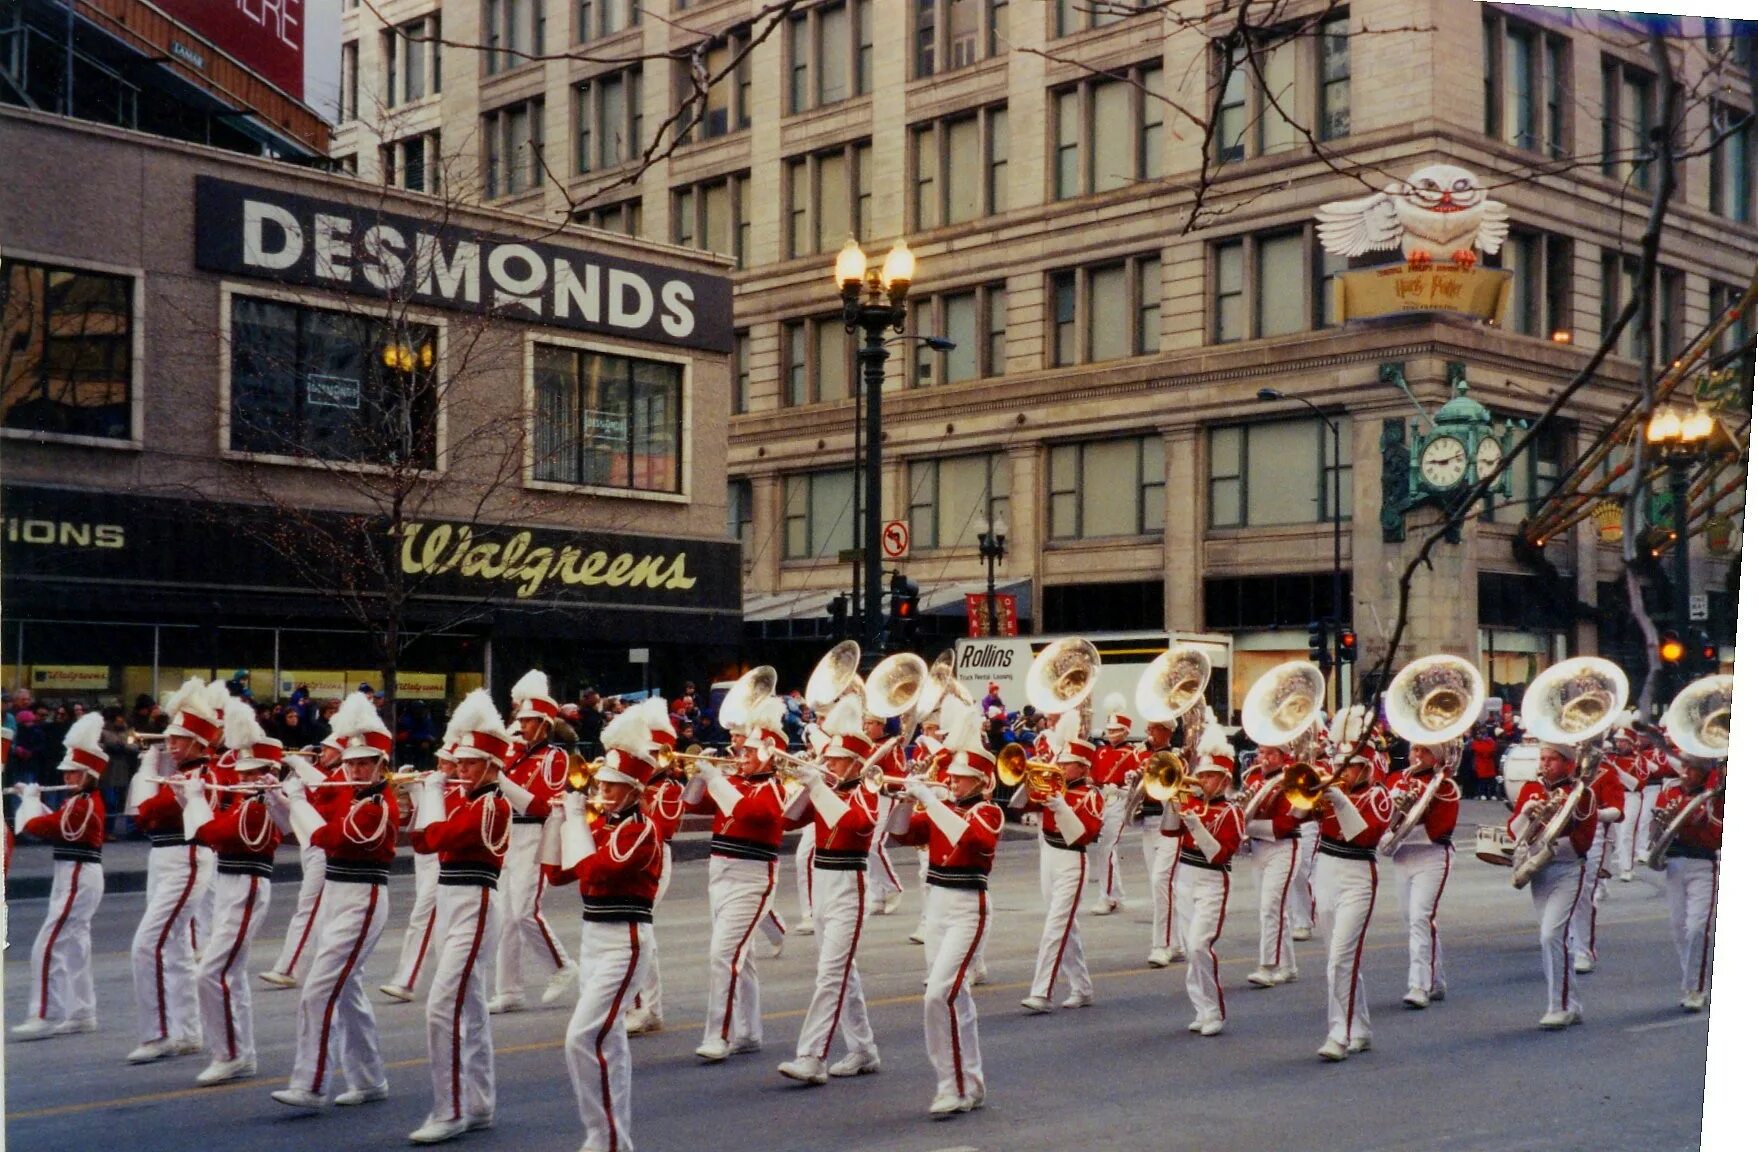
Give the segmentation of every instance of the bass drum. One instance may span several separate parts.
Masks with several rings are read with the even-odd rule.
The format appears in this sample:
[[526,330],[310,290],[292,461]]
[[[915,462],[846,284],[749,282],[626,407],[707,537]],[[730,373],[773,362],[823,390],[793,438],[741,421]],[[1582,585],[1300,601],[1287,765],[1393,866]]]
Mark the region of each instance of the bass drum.
[[1475,853],[1477,858],[1487,863],[1499,866],[1512,867],[1514,863],[1515,837],[1502,825],[1481,825],[1477,827]]

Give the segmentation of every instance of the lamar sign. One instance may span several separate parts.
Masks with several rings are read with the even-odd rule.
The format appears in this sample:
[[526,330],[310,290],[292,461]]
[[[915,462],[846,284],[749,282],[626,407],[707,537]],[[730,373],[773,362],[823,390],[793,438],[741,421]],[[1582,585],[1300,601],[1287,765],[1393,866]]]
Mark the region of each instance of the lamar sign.
[[513,237],[486,233],[356,205],[252,187],[210,177],[196,177],[197,267],[210,271],[347,292],[384,301],[388,295],[403,301],[693,349],[728,353],[733,347],[731,282],[726,278]]

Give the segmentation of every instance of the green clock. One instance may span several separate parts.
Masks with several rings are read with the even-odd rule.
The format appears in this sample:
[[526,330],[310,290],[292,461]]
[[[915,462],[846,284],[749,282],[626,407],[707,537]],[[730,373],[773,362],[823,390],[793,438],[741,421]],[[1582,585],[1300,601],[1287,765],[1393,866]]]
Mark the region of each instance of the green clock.
[[[1463,363],[1453,362],[1447,368],[1454,395],[1431,418],[1420,421],[1388,421],[1382,437],[1382,527],[1387,541],[1402,540],[1404,515],[1419,505],[1430,504],[1449,510],[1481,480],[1500,468],[1516,429],[1525,425],[1505,422],[1498,433],[1489,410],[1470,396]],[[1511,477],[1504,472],[1483,495],[1486,500],[1512,498]],[[1381,365],[1381,378],[1410,392],[1399,364]]]

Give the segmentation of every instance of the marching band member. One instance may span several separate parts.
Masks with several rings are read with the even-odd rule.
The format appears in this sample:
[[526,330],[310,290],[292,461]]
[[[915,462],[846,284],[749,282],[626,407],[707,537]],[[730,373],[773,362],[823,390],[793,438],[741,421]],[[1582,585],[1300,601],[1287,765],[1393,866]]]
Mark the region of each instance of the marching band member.
[[[831,740],[823,752],[824,771],[810,774],[804,795],[804,809],[788,823],[815,827],[813,911],[819,944],[815,985],[798,1038],[795,1058],[777,1068],[784,1077],[810,1084],[824,1084],[830,1075],[845,1077],[877,1071],[880,1065],[855,956],[868,907],[868,859],[878,817],[878,794],[863,787],[858,772],[871,747],[861,732],[861,701],[853,694],[843,696],[831,709],[822,727]],[[844,1058],[827,1067],[830,1050],[839,1029],[848,1051]]]
[[1191,959],[1186,976],[1186,990],[1196,1014],[1188,1029],[1208,1038],[1222,1033],[1226,1014],[1215,945],[1223,929],[1230,890],[1231,860],[1245,836],[1240,808],[1226,799],[1235,766],[1231,746],[1216,725],[1204,728],[1193,773],[1198,791],[1176,809],[1169,805],[1164,822],[1178,826],[1178,856],[1183,875],[1177,887],[1175,913],[1181,947]]
[[13,831],[53,844],[53,877],[47,914],[33,944],[31,956],[30,1016],[10,1030],[16,1040],[34,1040],[56,1035],[97,1031],[96,1006],[91,967],[91,922],[105,890],[101,854],[106,825],[105,807],[97,786],[108,760],[100,741],[104,721],[101,714],[92,711],[71,724],[62,740],[66,753],[58,769],[71,796],[53,813],[42,804],[39,784],[24,785],[22,802],[14,814]]
[[197,989],[203,1035],[212,1062],[196,1077],[197,1085],[208,1086],[255,1075],[257,1065],[251,988],[243,963],[267,916],[271,895],[274,854],[283,835],[267,791],[284,759],[283,745],[265,735],[249,702],[234,698],[227,702],[224,717],[225,742],[236,755],[232,766],[240,785],[262,784],[258,791],[222,796],[217,814],[198,775],[181,780],[185,837],[212,849],[217,855],[213,928],[197,965]]
[[1616,841],[1613,850],[1621,882],[1631,882],[1638,857],[1638,835],[1646,824],[1643,814],[1648,763],[1638,753],[1636,737],[1633,727],[1627,724],[1615,730],[1612,736],[1612,751],[1605,756],[1605,761],[1616,774],[1623,789],[1623,805],[1625,816],[1616,826]]
[[593,785],[602,821],[595,830],[586,818],[586,797],[580,792],[565,793],[559,868],[551,876],[559,883],[567,874],[578,878],[583,904],[579,996],[566,1033],[565,1056],[586,1138],[582,1149],[633,1152],[629,1044],[623,1015],[655,960],[651,917],[663,865],[662,844],[642,810],[641,795],[654,770],[647,726],[636,709],[615,717],[601,732],[606,757]]
[[770,917],[783,825],[783,789],[768,765],[770,750],[787,746],[782,724],[783,702],[771,696],[756,706],[739,750],[736,774],[728,777],[714,761],[705,761],[685,792],[686,810],[714,815],[709,872],[711,928],[707,1019],[697,1055],[709,1063],[724,1061],[728,1055],[759,1050],[762,1037],[759,979],[750,947],[752,934]]
[[195,985],[195,918],[197,899],[208,885],[208,868],[202,855],[212,856],[186,837],[177,791],[162,781],[207,774],[210,748],[221,736],[221,721],[201,680],[192,677],[167,699],[163,709],[171,718],[161,750],[147,759],[131,783],[128,808],[150,841],[145,908],[130,946],[141,1044],[127,1055],[131,1064],[201,1051],[200,1024]]
[[[1540,940],[1548,991],[1547,1008],[1539,1027],[1554,1031],[1582,1021],[1581,1008],[1569,964],[1576,917],[1588,892],[1588,858],[1599,828],[1597,798],[1586,790],[1555,846],[1555,857],[1534,875],[1529,889],[1540,918]],[[1517,797],[1507,829],[1519,840],[1542,818],[1541,807],[1548,801],[1560,801],[1572,786],[1578,752],[1571,746],[1543,742],[1539,759],[1539,779],[1525,783]]]
[[1641,799],[1633,826],[1633,841],[1639,853],[1651,843],[1653,817],[1660,793],[1677,782],[1678,777],[1664,737],[1652,729],[1636,728],[1635,755],[1642,781]]
[[793,857],[796,895],[800,915],[791,930],[805,936],[811,936],[815,931],[813,912],[813,885],[812,862],[815,843],[813,826],[809,822],[799,830]]
[[397,806],[381,776],[395,743],[366,694],[354,692],[343,703],[332,720],[332,732],[345,743],[341,766],[352,787],[336,789],[349,794],[349,802],[325,814],[309,802],[305,780],[295,773],[283,781],[292,829],[305,842],[326,852],[325,902],[312,961],[302,988],[297,1018],[295,1063],[288,1087],[270,1094],[275,1101],[294,1107],[316,1109],[330,1103],[327,1091],[338,1062],[346,1089],[334,1098],[338,1105],[359,1105],[388,1097],[374,1013],[364,990],[364,967],[387,921],[389,864],[396,854]]
[[1452,775],[1441,763],[1441,750],[1431,745],[1411,744],[1408,769],[1389,792],[1393,808],[1402,811],[1415,804],[1438,775],[1442,778],[1421,822],[1391,854],[1407,928],[1409,968],[1404,1005],[1420,1010],[1445,998],[1446,988],[1442,950],[1437,923],[1438,906],[1450,873],[1453,856],[1452,836],[1456,827],[1462,794]]
[[[869,874],[870,879],[867,896],[867,912],[874,915],[892,915],[901,904],[902,887],[889,854],[885,836],[875,836],[870,838]],[[863,713],[861,735],[871,751],[886,739],[886,720],[868,713]],[[908,767],[908,757],[900,739],[884,769],[888,775],[906,775]],[[879,796],[879,826],[884,826],[897,799],[883,794]],[[859,697],[864,704],[864,694]]]
[[[941,758],[944,746],[939,718],[939,709],[921,722],[915,742],[903,757],[906,763],[904,775],[921,774],[932,782],[937,776],[936,765]],[[918,887],[924,896],[917,923],[908,938],[911,943],[923,944],[926,938],[927,916],[926,906],[928,858],[926,846],[915,848]],[[882,828],[889,828],[893,809],[882,809]],[[875,840],[889,840],[890,836],[880,836]]]
[[[1032,985],[1021,1005],[1034,1015],[1049,1012],[1055,985],[1065,966],[1070,992],[1062,1007],[1079,1008],[1093,1003],[1093,987],[1084,955],[1078,915],[1087,875],[1087,846],[1096,842],[1103,824],[1102,801],[1087,777],[1095,747],[1082,736],[1079,712],[1068,712],[1058,720],[1057,731],[1059,750],[1054,761],[1063,773],[1064,788],[1036,805],[1043,814],[1040,839],[1040,886],[1047,908]],[[1022,787],[1019,796],[1029,796],[1029,788]]]
[[[1597,910],[1605,891],[1603,882],[1611,876],[1608,869],[1612,861],[1612,846],[1616,833],[1609,827],[1603,827],[1589,850],[1587,892],[1585,897],[1586,931],[1576,934],[1572,950],[1574,971],[1578,974],[1589,974],[1595,970],[1597,961]],[[1603,821],[1618,825],[1623,824],[1625,787],[1615,767],[1602,759],[1588,788],[1594,797]]]
[[923,995],[925,1044],[938,1081],[929,1111],[936,1119],[982,1106],[986,1092],[974,999],[966,979],[987,933],[990,915],[986,886],[1004,819],[1001,809],[984,796],[993,785],[994,760],[981,744],[981,722],[973,706],[954,699],[941,703],[948,745],[955,754],[945,770],[949,795],[945,800],[925,779],[911,778],[904,791],[921,811],[900,804],[889,827],[894,839],[905,845],[926,845],[929,855],[926,895],[929,911],[926,944],[929,958],[928,979]]
[[[641,795],[642,812],[662,845],[662,866],[654,900],[655,906],[664,900],[672,878],[673,858],[671,842],[680,827],[684,811],[683,797],[684,779],[682,772],[674,767],[655,769]],[[652,961],[637,989],[633,1004],[624,1018],[629,1035],[660,1031],[663,1027],[663,992],[656,933],[650,949]],[[663,697],[655,696],[643,701],[642,708],[651,741],[659,752],[674,749],[678,738]]]
[[[1148,816],[1137,817],[1142,826],[1142,840],[1146,861],[1153,914],[1150,947],[1147,962],[1150,967],[1161,968],[1187,959],[1184,947],[1175,930],[1175,888],[1177,879],[1178,847],[1176,831],[1165,823],[1166,814],[1163,809],[1154,820],[1150,830]],[[1138,765],[1155,753],[1172,750],[1174,729],[1166,723],[1151,720],[1145,727],[1147,741],[1138,754]],[[1149,801],[1144,797],[1141,802],[1144,812]]]
[[[395,1002],[411,1003],[434,941],[438,918],[438,890],[441,862],[438,853],[415,850],[413,857],[415,893],[393,977],[390,981],[379,986],[379,991]],[[435,751],[436,769],[422,781],[438,777],[442,782],[442,793],[448,814],[463,798],[456,790],[443,787],[444,782],[456,779],[458,730],[456,726],[457,714],[455,710],[441,744]],[[420,813],[418,794],[412,790],[406,797],[411,834]]]
[[1375,850],[1391,819],[1391,803],[1385,789],[1373,780],[1373,758],[1365,752],[1350,754],[1317,808],[1318,846],[1313,878],[1319,923],[1327,938],[1328,1036],[1318,1053],[1325,1061],[1340,1061],[1371,1048],[1370,1022],[1361,964],[1365,939],[1377,893],[1378,875]]
[[427,1001],[427,1049],[435,1101],[423,1125],[408,1135],[413,1144],[437,1143],[492,1124],[495,1107],[494,1057],[483,964],[493,954],[501,921],[497,889],[511,838],[512,807],[501,793],[500,770],[512,743],[486,690],[475,689],[459,704],[450,722],[447,735],[455,738],[455,771],[462,790],[448,803],[447,776],[437,771],[425,774],[418,791],[410,845],[417,854],[438,859],[434,933],[437,943],[433,978]]
[[1257,804],[1245,831],[1253,843],[1251,852],[1258,883],[1258,908],[1259,940],[1258,967],[1246,978],[1253,987],[1268,988],[1298,980],[1298,964],[1290,936],[1294,884],[1302,823],[1282,791],[1281,777],[1290,760],[1287,749],[1277,746],[1261,747],[1243,783],[1248,797],[1255,798],[1262,789],[1270,789]]
[[512,835],[503,876],[502,923],[497,955],[494,996],[489,1003],[490,1013],[517,1011],[525,1008],[524,958],[527,951],[534,952],[551,975],[540,999],[545,1006],[564,999],[578,973],[541,913],[545,883],[538,864],[538,849],[550,801],[562,792],[569,771],[566,750],[552,743],[552,729],[560,707],[549,694],[548,676],[534,668],[514,684],[511,695],[516,709],[512,725],[523,739],[500,774],[504,787],[508,782],[530,793],[534,800],[527,810],[515,804]]
[[1093,913],[1098,916],[1110,915],[1121,908],[1124,898],[1124,885],[1117,857],[1125,819],[1126,799],[1130,783],[1128,773],[1139,768],[1139,759],[1128,743],[1134,720],[1125,712],[1126,703],[1122,693],[1112,693],[1105,701],[1107,716],[1103,742],[1095,751],[1092,775],[1093,784],[1100,789],[1104,804],[1103,827],[1093,850],[1097,879],[1101,887],[1101,897]]
[[[1703,1011],[1708,1001],[1724,811],[1724,797],[1718,793],[1697,808],[1665,850],[1665,883],[1674,943],[1681,967],[1682,1008],[1689,1012]],[[1657,818],[1670,822],[1686,805],[1720,783],[1714,762],[1693,757],[1680,757],[1676,781],[1659,795]]]
[[[299,849],[301,881],[294,913],[289,923],[282,949],[270,970],[257,973],[259,979],[276,988],[296,988],[309,967],[318,921],[321,915],[327,855],[321,849],[302,844]],[[340,782],[343,778],[341,767],[342,742],[332,732],[320,742],[315,767],[302,757],[294,760],[307,786],[323,782]],[[347,803],[347,788],[323,787],[308,792],[308,800],[322,813],[332,806]]]

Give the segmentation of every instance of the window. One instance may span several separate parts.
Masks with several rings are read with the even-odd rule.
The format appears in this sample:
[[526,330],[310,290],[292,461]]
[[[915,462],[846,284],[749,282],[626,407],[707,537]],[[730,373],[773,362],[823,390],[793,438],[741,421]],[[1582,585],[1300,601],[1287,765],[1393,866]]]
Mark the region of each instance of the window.
[[1484,257],[1486,266],[1503,268],[1513,273],[1512,288],[1506,320],[1507,329],[1524,335],[1547,337],[1570,328],[1569,304],[1573,259],[1572,244],[1565,237],[1513,230],[1497,255]]
[[1347,268],[1344,259],[1325,257],[1310,229],[1239,237],[1215,243],[1211,249],[1211,337],[1217,343],[1282,335],[1324,326],[1334,315],[1334,301],[1329,297],[1335,276]]
[[1483,26],[1485,69],[1485,134],[1522,149],[1558,157],[1566,152],[1563,134],[1568,84],[1568,40],[1508,17],[1495,10],[1485,8]]
[[484,194],[489,198],[514,195],[537,187],[545,173],[542,160],[544,104],[540,99],[511,105],[484,115],[483,135],[485,157]]
[[1157,253],[1090,268],[1055,272],[1050,275],[1050,299],[1053,321],[1050,362],[1053,367],[1146,354],[1159,350],[1160,261]]
[[[1715,345],[1715,352],[1719,356],[1728,354],[1752,337],[1754,330],[1754,312],[1750,309],[1736,320],[1722,335]],[[1709,321],[1712,325],[1737,306],[1743,295],[1743,288],[1735,285],[1711,283],[1709,299],[1710,310]],[[1748,382],[1750,378],[1751,357],[1746,357],[1745,362]]]
[[543,0],[485,0],[484,8],[487,72],[492,75],[527,65],[532,57],[543,53],[545,19]]
[[787,353],[787,386],[783,399],[785,405],[792,406],[850,399],[856,375],[856,343],[848,334],[839,315],[783,324],[783,346]]
[[1333,416],[1341,443],[1342,461],[1333,458],[1331,432],[1324,421],[1308,418],[1210,428],[1209,436],[1209,527],[1217,529],[1328,522],[1334,482],[1340,486],[1341,520],[1352,517],[1351,425],[1347,416]]
[[682,368],[678,364],[537,344],[534,351],[534,480],[560,483],[670,493],[681,491],[681,442]]
[[1119,77],[1090,79],[1052,93],[1054,157],[1053,181],[1055,198],[1062,199],[1113,189],[1142,180],[1157,179],[1163,174],[1163,151],[1161,143],[1165,113],[1163,71],[1158,64],[1146,64],[1121,70]]
[[578,43],[617,33],[636,26],[641,22],[641,0],[576,0],[575,30]]
[[[382,319],[237,295],[231,303],[230,450],[365,464],[394,465],[401,460],[431,469],[435,463],[438,396],[438,332],[433,326],[411,323],[386,324]],[[386,366],[387,349],[405,349],[410,356],[404,371]]]
[[1221,86],[1214,136],[1215,159],[1225,162],[1302,148],[1309,135],[1322,142],[1347,137],[1351,129],[1351,61],[1348,13],[1335,14],[1315,28],[1302,23],[1259,33],[1248,46],[1239,43],[1215,49],[1216,83]]
[[[1005,286],[996,284],[911,301],[911,326],[916,351],[910,384],[915,387],[954,383],[1003,374],[1005,341]],[[920,338],[934,335],[954,341],[956,348],[940,353],[928,347]]]
[[354,154],[338,154],[331,157],[335,172],[352,176],[358,176],[358,156]]
[[966,67],[985,57],[997,55],[1008,43],[1009,0],[915,0],[913,77],[921,78]]
[[392,107],[422,99],[440,91],[440,13],[436,13],[383,32],[381,37],[384,63],[386,107]]
[[385,183],[414,191],[438,192],[441,188],[440,171],[440,133],[436,131],[411,137],[381,147],[381,166]]
[[1052,540],[1162,534],[1164,523],[1164,441],[1159,435],[1058,445],[1051,447],[1049,475],[1050,513],[1049,535]]
[[831,150],[787,161],[786,173],[789,255],[795,257],[839,250],[848,236],[867,237],[871,221],[871,144],[863,140]]
[[912,127],[915,228],[927,229],[966,221],[1007,210],[1007,112],[1005,107],[997,107],[958,117]]
[[7,258],[0,284],[0,424],[9,429],[126,440],[132,437],[133,319],[133,281],[125,277],[55,267]]
[[732,256],[742,264],[749,249],[750,210],[748,173],[737,173],[715,180],[673,190],[674,238],[676,243]]
[[1682,352],[1684,347],[1684,274],[1680,270],[1661,268],[1659,272],[1659,295],[1655,310],[1657,359],[1669,363]]
[[1562,472],[1566,437],[1565,426],[1553,420],[1540,427],[1530,447],[1510,465],[1507,472],[1512,494],[1509,499],[1489,505],[1488,518],[1496,522],[1516,524],[1532,515],[1540,502],[1550,495]]
[[871,92],[873,39],[872,22],[872,0],[840,0],[790,15],[788,33],[789,113],[798,113]]
[[738,541],[741,547],[741,556],[749,563],[753,532],[753,493],[751,481],[747,479],[733,479],[728,481],[727,498],[727,537]]
[[[1683,349],[1683,272],[1659,267],[1653,311],[1654,329],[1649,336],[1655,357],[1662,361],[1669,360]],[[1637,290],[1640,262],[1637,257],[1608,252],[1601,259],[1601,337],[1608,333],[1620,312]],[[1639,312],[1624,329],[1613,351],[1615,355],[1634,360],[1643,360],[1647,349],[1640,338]]]
[[819,471],[785,476],[783,480],[783,558],[787,560],[834,558],[840,551],[854,547],[856,531],[852,516],[855,478],[853,471]]
[[341,118],[343,122],[359,119],[359,46],[357,41],[348,41],[342,45],[341,70]]
[[1712,64],[1724,68],[1730,67],[1741,71],[1750,68],[1756,36],[1751,22],[1720,18],[1704,18],[1705,49],[1713,59]]
[[1711,105],[1711,130],[1722,138],[1710,152],[1709,204],[1711,211],[1727,219],[1743,223],[1751,222],[1753,192],[1752,115],[1715,100]]
[[1055,0],[1055,36],[1059,37],[1071,35],[1077,32],[1113,24],[1130,15],[1124,10],[1131,6],[1158,8],[1162,6],[1150,0],[1106,0],[1096,3],[1092,0]]
[[633,237],[641,235],[642,203],[640,198],[575,211],[574,217],[575,221],[597,228]]
[[909,465],[909,520],[912,545],[924,548],[975,548],[978,542],[977,536],[996,523],[1007,523],[1011,471],[1006,453],[996,453],[911,461]]
[[[702,62],[709,84],[699,115],[699,122],[692,127],[687,116],[679,128],[681,142],[711,139],[750,128],[751,86],[750,33],[748,28],[741,28],[715,38],[706,51]],[[673,65],[677,92],[674,107],[684,108],[697,96],[691,61],[683,60]],[[718,81],[714,81],[730,68],[731,72]]]
[[612,167],[637,158],[644,150],[640,68],[610,73],[576,85],[574,89],[576,144],[575,152],[576,172],[581,173]]
[[746,329],[735,332],[735,344],[732,367],[732,386],[731,409],[734,414],[742,414],[749,411],[751,375],[751,345],[750,334]]
[[1602,66],[1603,121],[1602,126],[1602,173],[1616,180],[1646,191],[1650,185],[1650,146],[1649,135],[1655,117],[1654,88],[1652,77],[1619,60],[1606,56]]

